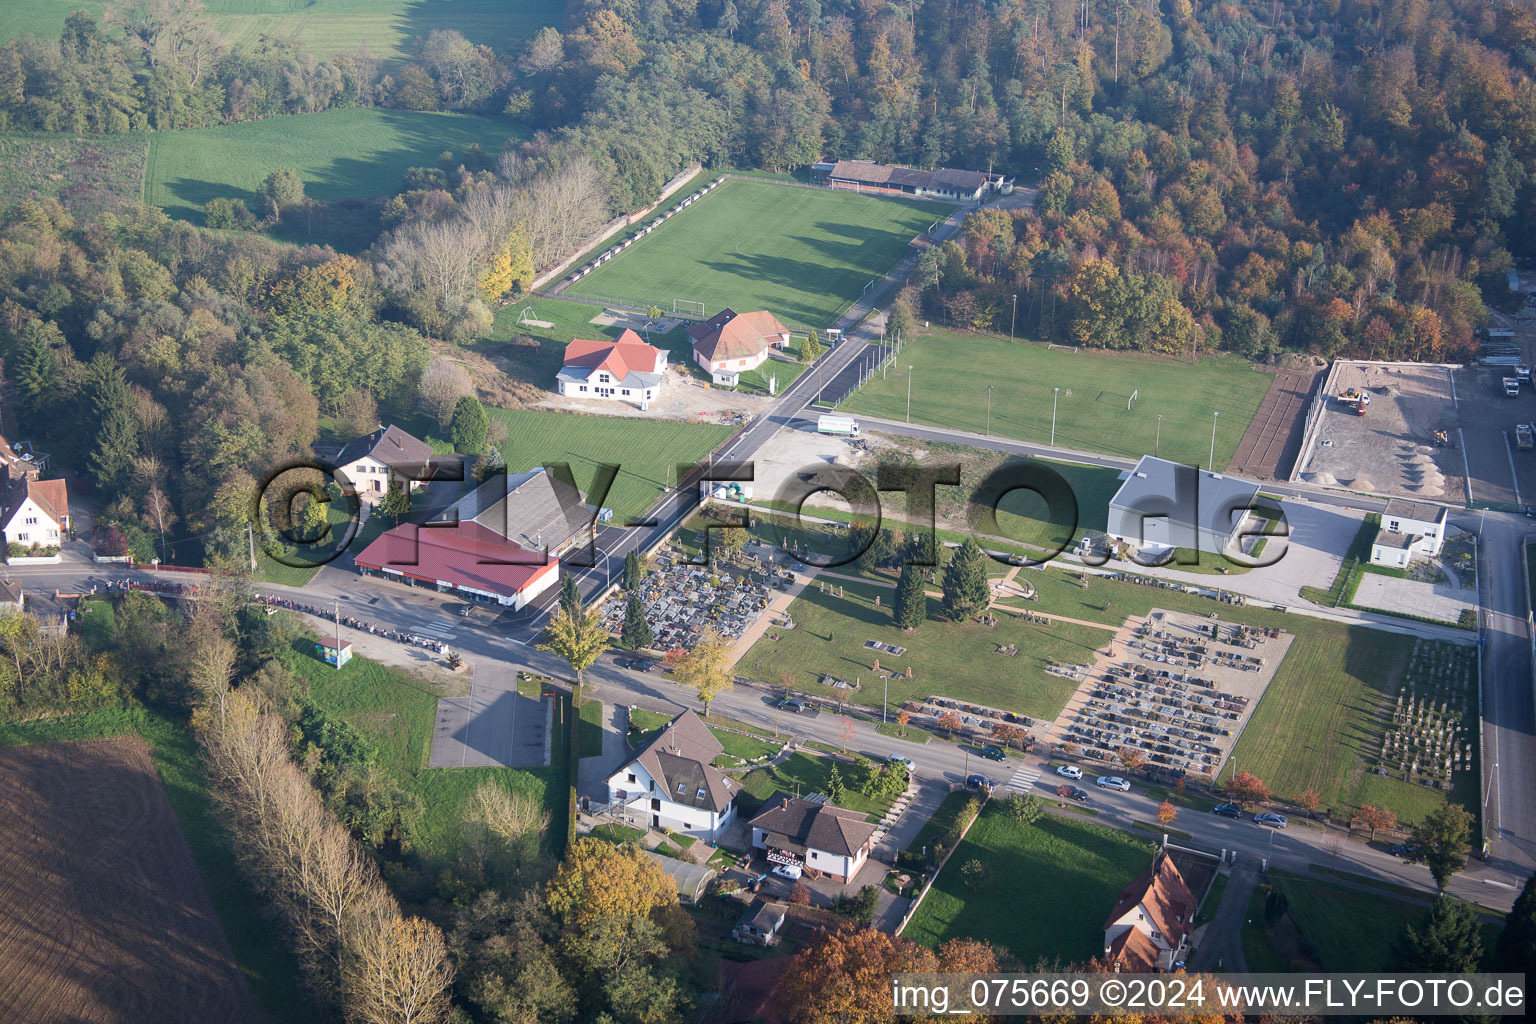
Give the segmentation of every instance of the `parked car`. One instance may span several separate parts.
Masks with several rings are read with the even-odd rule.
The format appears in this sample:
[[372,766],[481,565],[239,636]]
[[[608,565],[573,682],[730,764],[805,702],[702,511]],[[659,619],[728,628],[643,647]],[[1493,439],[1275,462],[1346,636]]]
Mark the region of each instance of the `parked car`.
[[905,768],[909,773],[915,769],[915,764],[911,759],[901,755],[893,754],[887,756],[887,760],[891,763]]
[[1238,803],[1228,802],[1216,805],[1212,809],[1212,813],[1222,816],[1234,819],[1241,819],[1243,815],[1243,809]]
[[1279,829],[1283,829],[1287,827],[1288,821],[1284,816],[1274,813],[1259,813],[1254,815],[1253,821],[1258,824]]
[[800,865],[793,865],[777,864],[772,869],[772,873],[780,877],[792,880],[800,880],[803,870]]
[[798,714],[805,710],[805,705],[801,701],[794,699],[786,699],[779,702],[778,708]]
[[1069,791],[1067,794],[1068,798],[1083,803],[1087,803],[1089,799],[1089,795],[1086,790],[1078,787],[1070,787]]
[[1406,857],[1412,857],[1418,850],[1417,844],[1409,843],[1404,842],[1394,845],[1390,850],[1391,854],[1395,856]]
[[1081,769],[1074,765],[1063,764],[1057,767],[1056,774],[1061,777],[1074,780],[1079,780],[1083,777],[1083,773]]
[[1006,754],[999,746],[993,745],[985,745],[980,752],[980,756],[987,759],[1001,762],[1006,760]]
[[1129,781],[1119,777],[1110,776],[1108,777],[1100,777],[1096,780],[1096,784],[1102,788],[1115,789],[1124,792],[1128,792],[1131,787]]
[[648,672],[655,668],[656,662],[646,659],[636,658],[625,662],[621,662],[621,666],[635,671],[644,672]]
[[971,789],[986,790],[990,790],[993,786],[992,781],[983,775],[977,774],[968,775],[965,781],[966,787]]

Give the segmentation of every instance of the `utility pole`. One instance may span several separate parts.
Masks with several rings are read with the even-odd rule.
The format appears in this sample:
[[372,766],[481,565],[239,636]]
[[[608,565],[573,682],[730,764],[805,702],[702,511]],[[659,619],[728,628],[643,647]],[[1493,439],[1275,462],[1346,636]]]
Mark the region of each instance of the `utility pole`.
[[909,365],[907,368],[908,381],[907,396],[907,403],[906,422],[910,423],[911,387],[913,366]]
[[986,385],[987,399],[986,436],[990,437],[990,410],[994,385]]
[[1060,386],[1053,387],[1053,409],[1051,433],[1051,439],[1050,443],[1053,448],[1055,444],[1057,404],[1059,397]]
[[253,530],[251,524],[248,522],[248,544],[249,550],[250,568],[252,572],[256,571],[257,565],[254,550]]
[[1158,414],[1157,418],[1155,444],[1155,457],[1160,457],[1160,430],[1162,414]]

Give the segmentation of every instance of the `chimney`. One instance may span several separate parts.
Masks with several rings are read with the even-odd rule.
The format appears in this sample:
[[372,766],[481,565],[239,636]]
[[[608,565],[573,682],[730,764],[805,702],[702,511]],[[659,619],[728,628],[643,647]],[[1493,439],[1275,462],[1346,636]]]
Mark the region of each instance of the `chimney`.
[[791,802],[789,797],[784,797],[782,801],[781,808],[783,810],[788,810]]

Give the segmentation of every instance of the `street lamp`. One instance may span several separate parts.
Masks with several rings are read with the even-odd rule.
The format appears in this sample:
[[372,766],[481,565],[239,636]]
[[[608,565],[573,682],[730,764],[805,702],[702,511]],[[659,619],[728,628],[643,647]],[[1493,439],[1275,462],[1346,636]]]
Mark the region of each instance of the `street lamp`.
[[1216,437],[1217,424],[1219,416],[1219,411],[1213,411],[1213,425],[1210,454],[1209,470],[1214,473],[1214,448]]
[[908,377],[907,400],[907,405],[906,422],[910,424],[911,388],[913,365],[907,366]]
[[885,672],[884,677],[884,694],[882,702],[882,725],[886,725],[887,721],[888,689],[890,674]]
[[1014,341],[1015,333],[1017,306],[1017,295],[1015,292],[1012,296],[1012,313],[1010,325],[1010,341]]
[[1059,396],[1060,387],[1058,386],[1053,388],[1053,409],[1051,433],[1051,439],[1050,443],[1053,448],[1055,443],[1057,403]]
[[986,385],[987,396],[986,435],[990,437],[990,408],[992,399],[993,385]]

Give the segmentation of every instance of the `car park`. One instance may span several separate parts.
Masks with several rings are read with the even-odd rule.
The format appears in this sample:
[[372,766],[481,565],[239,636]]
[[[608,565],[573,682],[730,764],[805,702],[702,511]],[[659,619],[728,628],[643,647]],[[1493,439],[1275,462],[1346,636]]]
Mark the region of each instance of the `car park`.
[[990,790],[993,785],[992,781],[983,775],[977,774],[968,775],[965,781],[966,787],[970,789],[985,790]]
[[1284,816],[1273,813],[1259,813],[1254,815],[1253,819],[1255,823],[1262,825],[1279,829],[1283,829],[1287,827],[1288,821]]
[[1006,761],[1006,753],[999,747],[995,745],[986,745],[981,749],[980,756],[986,759],[997,761]]
[[1243,811],[1240,805],[1236,803],[1229,802],[1216,805],[1212,809],[1212,813],[1217,815],[1234,819],[1241,819],[1243,815]]
[[793,865],[777,864],[772,869],[772,873],[777,876],[792,880],[800,880],[803,870],[800,865]]
[[1096,784],[1102,788],[1114,789],[1124,792],[1128,792],[1131,787],[1129,781],[1119,777],[1110,776],[1108,777],[1100,777],[1096,780]]
[[779,702],[777,706],[780,710],[784,710],[799,714],[805,710],[805,705],[801,701],[793,699],[786,699]]
[[1069,779],[1078,780],[1083,777],[1082,769],[1074,765],[1063,764],[1057,767],[1056,774],[1061,777]]

